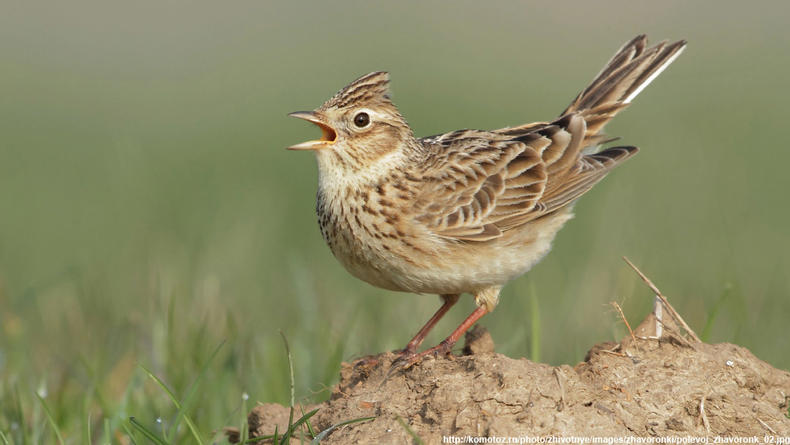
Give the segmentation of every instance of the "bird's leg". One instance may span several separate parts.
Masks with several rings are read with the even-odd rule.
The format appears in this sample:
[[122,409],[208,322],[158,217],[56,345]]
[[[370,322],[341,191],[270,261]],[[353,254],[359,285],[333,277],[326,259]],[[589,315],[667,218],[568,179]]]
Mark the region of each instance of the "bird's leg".
[[489,312],[486,306],[480,306],[475,309],[451,334],[436,346],[419,353],[413,353],[404,355],[392,364],[392,369],[406,369],[429,355],[439,356],[446,355],[450,353],[454,345],[462,335],[484,315]]
[[408,368],[429,355],[439,356],[448,354],[459,338],[485,314],[492,311],[498,302],[498,298],[501,287],[490,287],[475,294],[475,301],[478,307],[446,338],[436,346],[420,353],[416,353],[416,348],[433,325],[457,300],[459,296],[443,296],[445,303],[426,325],[409,344],[415,343],[411,352],[408,351],[409,346],[391,366],[391,371]]
[[459,294],[450,294],[448,295],[442,295],[439,297],[443,300],[443,304],[429,320],[425,324],[419,331],[400,352],[401,358],[407,357],[415,354],[416,350],[424,340],[427,335],[435,325],[449,310],[452,306],[456,304],[459,298]]

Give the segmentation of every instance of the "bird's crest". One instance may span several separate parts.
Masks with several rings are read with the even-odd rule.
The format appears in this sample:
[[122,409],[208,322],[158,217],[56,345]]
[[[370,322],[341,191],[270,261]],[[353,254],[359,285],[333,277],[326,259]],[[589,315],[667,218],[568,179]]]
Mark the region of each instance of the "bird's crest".
[[320,108],[324,110],[330,108],[342,108],[354,104],[369,103],[390,103],[389,88],[389,73],[381,71],[370,73],[359,78],[345,87],[324,103]]

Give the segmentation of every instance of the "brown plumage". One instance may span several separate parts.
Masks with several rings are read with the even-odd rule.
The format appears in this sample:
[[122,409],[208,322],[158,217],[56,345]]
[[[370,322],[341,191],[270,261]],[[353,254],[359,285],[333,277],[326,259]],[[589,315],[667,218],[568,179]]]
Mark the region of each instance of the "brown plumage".
[[[418,139],[388,97],[389,74],[373,72],[354,81],[314,111],[291,113],[322,128],[323,138],[288,147],[295,150],[314,150],[319,164],[319,184],[317,211],[322,235],[339,261],[355,276],[376,286],[399,291],[440,294],[445,304],[403,350],[400,365],[410,366],[428,353],[446,353],[469,326],[496,306],[500,289],[508,281],[526,272],[548,252],[555,234],[570,217],[573,203],[618,165],[638,151],[636,147],[624,146],[595,151],[596,147],[607,140],[601,129],[682,52],[686,42],[660,43],[648,49],[646,36],[639,36],[624,45],[556,120],[493,130],[461,130]],[[443,343],[420,354],[416,351],[426,334],[463,293],[473,293],[478,307]]]

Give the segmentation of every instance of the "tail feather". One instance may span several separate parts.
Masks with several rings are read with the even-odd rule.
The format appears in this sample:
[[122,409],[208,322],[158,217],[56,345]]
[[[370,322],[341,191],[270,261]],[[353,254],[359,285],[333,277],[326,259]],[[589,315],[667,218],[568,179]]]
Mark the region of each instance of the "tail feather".
[[563,112],[561,116],[568,114],[580,114],[586,120],[587,128],[583,146],[597,146],[608,138],[601,132],[605,124],[624,108],[669,65],[678,57],[685,47],[687,41],[683,40],[668,44],[665,40],[648,49],[646,35],[639,35],[620,48],[589,85],[572,102]]
[[581,117],[586,126],[581,147],[592,148],[612,140],[602,133],[603,127],[619,112],[628,106],[632,100],[681,54],[686,44],[685,39],[669,44],[665,40],[652,47],[647,47],[647,39],[645,35],[639,35],[622,46],[595,77],[588,87],[581,92],[553,123],[537,122],[494,130],[496,132],[509,135],[520,135],[539,130],[567,119],[574,115]]
[[[669,44],[662,42],[648,49],[646,36],[640,35],[625,44],[600,71],[589,86],[581,92],[559,118],[550,123],[540,122],[505,128],[494,131],[535,147],[536,138],[545,140],[539,151],[546,177],[545,186],[535,207],[540,215],[544,215],[563,207],[576,200],[598,182],[615,167],[639,151],[633,146],[614,147],[595,152],[601,144],[612,141],[601,133],[603,126],[624,108],[682,52],[686,42],[680,41]],[[534,219],[537,214],[533,212],[507,216],[495,223],[500,230],[506,230]]]
[[561,115],[582,112],[606,105],[625,104],[629,103],[682,52],[687,42],[683,40],[669,44],[665,41],[646,49],[647,39],[645,35],[640,35],[627,43],[616,53],[589,85],[572,102]]

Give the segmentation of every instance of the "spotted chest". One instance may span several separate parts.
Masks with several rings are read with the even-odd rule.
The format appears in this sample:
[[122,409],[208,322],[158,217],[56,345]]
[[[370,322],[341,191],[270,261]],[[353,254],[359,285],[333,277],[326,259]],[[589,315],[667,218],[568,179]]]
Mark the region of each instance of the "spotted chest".
[[388,178],[378,185],[365,187],[347,185],[343,187],[320,187],[317,197],[317,212],[319,226],[323,237],[338,260],[355,276],[372,284],[389,289],[402,290],[402,286],[393,279],[393,269],[400,269],[406,264],[414,263],[413,254],[416,241],[416,234],[410,220],[411,216],[402,210],[414,196],[399,178]]

